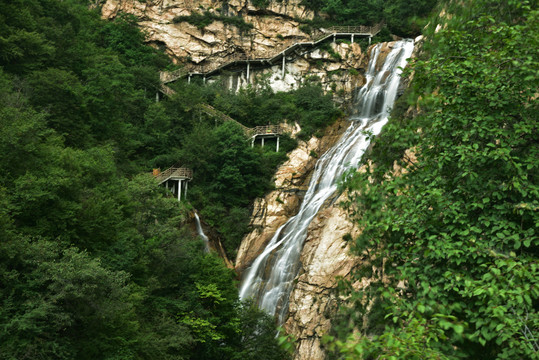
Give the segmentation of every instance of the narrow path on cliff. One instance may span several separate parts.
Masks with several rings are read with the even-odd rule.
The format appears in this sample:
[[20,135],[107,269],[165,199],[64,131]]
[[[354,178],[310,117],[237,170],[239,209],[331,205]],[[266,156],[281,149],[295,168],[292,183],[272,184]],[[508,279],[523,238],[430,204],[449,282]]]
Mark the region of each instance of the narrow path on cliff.
[[317,163],[306,194],[298,214],[287,221],[283,226],[279,228],[262,253],[244,273],[240,289],[240,299],[253,298],[259,307],[277,318],[281,325],[284,321],[288,312],[289,297],[294,285],[294,280],[300,268],[300,257],[309,224],[324,203],[337,189],[337,183],[346,170],[357,166],[370,142],[370,135],[377,135],[388,120],[388,116],[396,98],[401,72],[413,50],[414,44],[412,40],[402,40],[394,44],[393,48],[386,58],[382,67],[377,71],[376,66],[382,44],[375,45],[368,67],[366,85],[359,91],[357,107],[359,115],[351,119],[350,125],[339,141],[321,157]]
[[254,64],[270,66],[275,65],[277,61],[282,60],[284,68],[285,57],[297,49],[303,47],[315,47],[328,39],[333,38],[346,36],[351,38],[353,43],[354,36],[359,37],[369,37],[369,39],[377,35],[383,27],[382,23],[372,26],[336,26],[322,30],[322,34],[305,42],[295,42],[286,44],[272,54],[268,56],[260,58],[250,58],[246,53],[238,54],[227,58],[227,62],[219,64],[201,65],[187,66],[175,71],[160,73],[160,81],[164,84],[176,81],[184,77],[189,77],[193,75],[197,75],[206,77],[219,72],[227,67],[244,64],[249,70],[249,65]]

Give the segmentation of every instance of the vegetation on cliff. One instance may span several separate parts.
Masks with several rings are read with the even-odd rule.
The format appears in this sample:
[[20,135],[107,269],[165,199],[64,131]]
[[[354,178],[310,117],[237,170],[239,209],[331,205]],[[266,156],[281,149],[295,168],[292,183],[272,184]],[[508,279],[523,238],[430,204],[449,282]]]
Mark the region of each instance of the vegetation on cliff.
[[396,35],[404,37],[414,37],[420,34],[428,16],[436,4],[437,0],[302,0],[301,4],[305,5],[308,8],[315,11],[315,17],[311,23],[323,26],[340,25],[373,25],[381,22],[385,23],[390,32]]
[[[429,14],[436,4],[437,0],[311,0],[303,0],[299,3],[314,12],[314,18],[310,20],[299,18],[295,19],[304,25],[300,29],[310,33],[312,27],[321,27],[349,25],[373,25],[381,22],[385,23],[390,33],[404,37],[414,37],[420,34],[422,29],[425,25]],[[238,15],[230,16],[222,11],[226,6],[221,8],[206,10],[202,12],[194,12],[189,15],[176,16],[173,20],[174,23],[187,22],[202,29],[217,21],[233,26],[238,29],[241,33],[245,33],[253,29],[253,24],[246,22],[241,15],[243,8]],[[282,2],[282,0],[250,0],[252,5],[259,8],[268,8],[272,2]]]
[[[445,16],[433,20],[428,33],[423,56],[411,65],[414,76],[409,106],[421,108],[419,116],[395,116],[375,142],[365,173],[350,174],[345,185],[351,191],[348,204],[363,233],[354,241],[356,253],[365,259],[364,267],[356,274],[356,278],[370,277],[373,281],[365,291],[359,292],[345,286],[348,295],[344,320],[336,330],[337,340],[328,338],[329,347],[336,350],[336,358],[439,359],[532,359],[538,355],[539,308],[539,212],[539,162],[537,98],[539,60],[538,7],[535,1],[513,1],[476,0],[445,2]],[[401,170],[395,171],[395,161]]]
[[215,21],[220,21],[224,23],[235,27],[241,32],[246,32],[252,29],[253,25],[247,22],[240,16],[231,16],[217,15],[212,13],[208,11],[204,11],[206,12],[200,13],[195,12],[190,15],[186,16],[180,16],[174,17],[173,22],[176,23],[187,22],[198,27],[200,30],[211,24]]

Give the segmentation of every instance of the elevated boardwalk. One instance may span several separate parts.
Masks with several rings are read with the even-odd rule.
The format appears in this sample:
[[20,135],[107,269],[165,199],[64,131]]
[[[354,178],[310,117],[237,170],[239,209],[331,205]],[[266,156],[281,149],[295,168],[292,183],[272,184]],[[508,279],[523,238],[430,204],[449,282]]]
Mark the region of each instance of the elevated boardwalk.
[[188,182],[192,180],[193,174],[192,170],[185,167],[180,167],[175,165],[161,172],[157,169],[154,169],[153,175],[159,185],[165,184],[164,185],[168,191],[169,190],[177,197],[178,201],[181,201],[182,193],[184,193],[184,198],[187,194]]
[[204,103],[200,104],[200,110],[202,111],[211,117],[216,118],[224,122],[233,122],[237,124],[242,128],[245,133],[249,135],[252,130],[252,129],[245,126],[237,121],[233,119],[229,116],[218,110],[208,104]]
[[171,167],[166,170],[158,173],[154,176],[160,185],[161,184],[169,180],[191,180],[193,173],[191,169],[183,167],[178,168],[176,167]]
[[319,35],[306,42],[295,42],[287,44],[275,51],[273,55],[262,58],[252,58],[245,54],[236,54],[227,58],[227,62],[220,64],[198,65],[187,66],[172,72],[160,72],[160,79],[163,84],[169,83],[185,77],[198,76],[208,77],[216,74],[228,67],[244,65],[247,66],[247,78],[249,78],[250,65],[269,66],[275,65],[278,61],[282,61],[283,73],[286,60],[286,56],[292,53],[297,49],[307,47],[315,47],[328,39],[333,38],[334,40],[338,37],[350,37],[353,43],[355,37],[368,37],[369,40],[381,31],[383,24],[381,23],[374,26],[337,26],[326,29],[322,29]]
[[[251,138],[251,146],[254,146],[254,144],[257,139],[261,139],[261,145],[264,146],[264,139],[269,138],[277,138],[276,152],[279,152],[279,137],[283,132],[281,125],[275,125],[257,126],[253,128],[249,128],[208,104],[202,103],[198,105],[200,110],[210,116],[224,122],[231,122],[235,123],[242,128],[244,133]],[[168,96],[174,95],[175,91],[166,85],[162,84],[160,89],[162,93]],[[169,168],[160,174],[163,174],[173,168]],[[165,182],[164,180],[159,183]]]
[[269,125],[265,126],[258,126],[249,130],[251,130],[250,137],[251,135],[251,147],[254,147],[254,144],[257,139],[261,139],[261,146],[264,147],[265,139],[270,138],[276,138],[276,152],[280,151],[279,150],[279,144],[280,136],[283,132],[282,126],[278,125]]

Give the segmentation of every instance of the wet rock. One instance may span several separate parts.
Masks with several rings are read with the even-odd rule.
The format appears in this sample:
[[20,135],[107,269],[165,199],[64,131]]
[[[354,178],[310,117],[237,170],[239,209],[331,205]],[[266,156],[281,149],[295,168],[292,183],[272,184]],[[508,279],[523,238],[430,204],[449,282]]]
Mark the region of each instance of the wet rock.
[[[254,204],[250,224],[252,231],[245,236],[238,251],[235,263],[237,272],[241,274],[263,250],[275,233],[277,229],[299,210],[300,202],[307,188],[310,175],[314,169],[317,159],[313,154],[321,154],[331,147],[338,139],[346,127],[346,121],[339,121],[326,129],[325,134],[322,138],[313,137],[308,142],[300,141],[299,147],[288,154],[289,159],[284,164],[280,166],[275,175],[275,185],[276,189],[264,197],[256,200]],[[292,124],[292,129],[297,132],[300,128]]]
[[284,326],[286,331],[294,335],[298,340],[294,360],[316,360],[325,358],[325,353],[321,344],[321,337],[331,329],[331,317],[336,313],[337,305],[334,291],[337,286],[337,277],[347,278],[353,267],[357,266],[359,259],[349,253],[349,245],[346,240],[346,235],[357,236],[358,232],[354,225],[348,218],[346,211],[335,205],[320,211],[310,224],[306,241],[301,256],[302,269],[297,280],[297,284],[290,297],[289,315]]

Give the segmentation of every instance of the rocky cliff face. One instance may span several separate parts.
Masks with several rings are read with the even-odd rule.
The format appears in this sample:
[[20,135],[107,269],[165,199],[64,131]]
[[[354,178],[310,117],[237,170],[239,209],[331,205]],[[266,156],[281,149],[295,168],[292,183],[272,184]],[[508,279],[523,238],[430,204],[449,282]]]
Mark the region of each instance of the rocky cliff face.
[[[348,234],[354,239],[360,233],[350,219],[347,212],[339,206],[339,202],[345,199],[346,193],[331,204],[322,209],[313,220],[308,229],[308,235],[300,257],[301,267],[294,289],[290,297],[289,314],[284,326],[287,332],[294,335],[298,340],[294,360],[324,360],[326,356],[320,338],[331,329],[331,318],[336,314],[337,304],[334,291],[337,286],[337,277],[347,278],[353,269],[361,265],[364,259],[349,254]],[[285,222],[293,211],[272,212],[271,209],[284,209],[288,204],[285,200],[277,206],[275,202],[276,196],[271,194],[264,199],[261,213],[268,212],[272,214],[270,226],[265,227],[262,222],[259,228],[243,240],[242,247],[251,251],[248,256],[244,256],[237,264],[237,270],[242,271],[263,248],[264,244],[269,241],[279,226]],[[383,44],[376,66],[380,69],[392,47],[392,43]],[[297,164],[290,163],[287,172],[298,173],[295,169],[302,169],[301,156],[296,156]],[[359,288],[368,286],[370,279],[366,278],[353,285]],[[300,200],[292,197],[291,207],[296,210]],[[302,186],[307,187],[308,181],[301,181]],[[254,213],[253,222],[257,222],[257,217]],[[411,79],[405,79],[401,82],[405,84]],[[418,52],[420,46],[417,46],[414,53]],[[415,40],[420,45],[421,38]]]
[[[205,60],[217,61],[235,53],[247,53],[256,57],[262,57],[271,49],[279,48],[288,40],[306,40],[309,36],[298,29],[300,24],[294,18],[312,18],[313,14],[299,4],[300,0],[292,0],[280,2],[272,1],[267,9],[259,9],[253,6],[248,1],[236,0],[225,1],[219,0],[149,0],[145,1],[133,0],[106,0],[102,6],[102,13],[104,18],[112,18],[123,12],[135,15],[140,19],[140,25],[148,35],[148,42],[156,44],[164,44],[168,53],[178,61],[184,60],[188,57],[197,64]],[[216,16],[241,16],[244,21],[253,25],[253,29],[243,33],[235,26],[226,24],[221,21],[215,21],[202,30],[186,22],[174,23],[173,19],[178,16],[188,16],[194,14],[200,14],[206,11]]]
[[319,212],[310,224],[306,241],[300,258],[302,265],[295,289],[291,294],[288,318],[284,326],[287,333],[293,334],[298,340],[294,360],[313,360],[325,358],[325,353],[321,345],[321,337],[331,329],[331,318],[337,310],[337,304],[334,291],[338,283],[337,277],[347,278],[354,267],[358,265],[359,259],[349,254],[349,246],[346,240],[346,235],[357,236],[358,231],[348,218],[346,212],[337,205],[333,205]]
[[359,44],[346,41],[334,42],[328,42],[324,49],[314,49],[308,48],[296,52],[286,60],[284,74],[281,65],[276,65],[269,68],[251,68],[249,80],[247,77],[246,68],[237,69],[223,78],[230,89],[236,90],[249,84],[254,84],[264,79],[274,91],[290,91],[308,79],[317,78],[325,92],[333,91],[336,99],[348,100],[354,89],[362,86],[365,80],[363,75],[367,61],[366,57]]
[[[313,18],[313,13],[300,5],[300,0],[291,0],[280,2],[272,1],[266,9],[255,8],[248,0],[232,0],[228,1],[216,0],[103,0],[102,13],[104,18],[113,18],[121,12],[132,14],[138,17],[140,26],[147,34],[148,42],[158,45],[164,45],[168,54],[178,62],[188,60],[198,63],[205,61],[219,62],[228,56],[239,53],[244,53],[256,57],[264,57],[269,51],[282,47],[286,42],[306,40],[310,37],[300,30],[296,18]],[[204,11],[216,16],[240,16],[245,22],[253,25],[253,30],[241,32],[236,26],[226,24],[221,21],[215,21],[201,30],[187,22],[174,23],[174,18],[178,16],[185,16],[204,13]]]
[[[313,13],[300,4],[301,0],[272,1],[267,8],[256,8],[249,1],[235,0],[226,1],[218,0],[145,0],[101,0],[103,17],[111,19],[122,13],[134,14],[139,20],[139,25],[147,35],[147,42],[156,47],[163,48],[176,63],[197,69],[203,69],[209,65],[226,64],[240,55],[252,58],[264,58],[278,54],[281,50],[296,42],[310,41],[312,36],[300,30],[298,18],[309,19],[313,17]],[[317,76],[326,92],[332,90],[338,100],[347,100],[354,89],[364,83],[363,74],[366,62],[360,46],[349,39],[345,41],[341,39],[336,42],[329,41],[323,49],[302,48],[287,56],[284,74],[281,64],[268,68],[251,68],[249,79],[245,68],[235,68],[226,76],[229,87],[233,90],[264,78],[275,91],[287,91],[296,87],[309,76]],[[184,21],[178,23],[173,20],[179,16],[187,16],[206,13],[214,15],[214,21],[203,29]],[[253,26],[251,30],[240,31],[236,26],[224,23],[219,17],[237,17]]]
[[[263,250],[279,227],[298,211],[300,203],[307,188],[311,174],[316,163],[317,157],[331,147],[338,139],[347,126],[347,121],[341,120],[327,128],[322,138],[313,137],[307,142],[301,141],[298,147],[288,154],[289,158],[284,164],[280,166],[275,175],[275,190],[264,197],[256,200],[253,209],[250,226],[253,230],[245,236],[238,251],[235,265],[237,272],[241,274]],[[292,134],[297,133],[300,128],[294,128]]]

